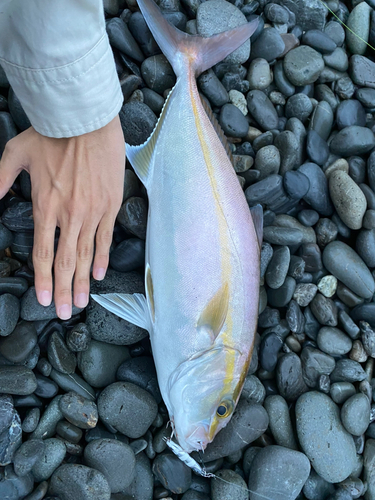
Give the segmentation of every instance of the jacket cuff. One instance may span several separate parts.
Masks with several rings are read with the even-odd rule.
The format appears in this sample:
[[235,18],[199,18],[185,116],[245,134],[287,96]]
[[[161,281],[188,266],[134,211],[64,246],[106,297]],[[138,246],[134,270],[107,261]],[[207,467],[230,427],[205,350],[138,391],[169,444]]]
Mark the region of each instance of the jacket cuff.
[[35,69],[22,67],[1,59],[1,63],[6,73],[13,90],[19,99],[32,125],[36,131],[45,136],[59,138],[81,135],[101,128],[110,122],[119,112],[123,102],[123,97],[112,52],[106,32],[95,46],[82,57],[71,63],[58,67],[43,69]]

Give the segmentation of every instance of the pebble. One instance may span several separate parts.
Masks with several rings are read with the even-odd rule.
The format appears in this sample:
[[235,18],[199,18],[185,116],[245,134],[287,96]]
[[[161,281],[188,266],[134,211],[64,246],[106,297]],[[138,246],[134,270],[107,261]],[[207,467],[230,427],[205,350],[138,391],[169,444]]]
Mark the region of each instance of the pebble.
[[331,275],[327,275],[320,279],[318,283],[317,282],[318,289],[324,296],[328,298],[332,297],[335,293],[337,288],[337,278]]
[[303,379],[301,361],[299,357],[294,353],[289,353],[282,356],[279,360],[276,371],[276,379],[278,388],[280,395],[288,401],[293,401],[297,400],[299,396],[308,390],[308,389]]
[[277,148],[279,149],[281,157],[281,163],[280,174],[282,175],[291,170],[295,168],[297,164],[298,144],[297,138],[294,133],[288,130],[285,130],[276,136],[274,143]]
[[122,362],[117,371],[116,377],[118,381],[130,382],[146,390],[154,397],[156,402],[159,404],[162,400],[158,384],[156,371],[152,357],[146,356],[140,356],[138,357],[128,359]]
[[50,374],[50,378],[62,389],[66,392],[73,391],[82,396],[87,398],[91,400],[95,400],[95,393],[93,388],[83,379],[75,373],[71,374],[64,374],[54,369],[52,369]]
[[4,393],[18,395],[28,395],[33,393],[37,386],[36,378],[32,370],[23,366],[0,366],[0,393]]
[[363,107],[359,101],[353,99],[349,99],[341,102],[337,108],[336,113],[336,123],[339,129],[340,130],[350,126],[356,126],[365,127],[366,123],[366,115],[365,111]]
[[107,480],[112,493],[121,492],[131,484],[134,478],[135,470],[135,456],[133,451],[130,446],[120,441],[108,439],[99,439],[90,442],[85,448],[84,453],[84,458],[85,462],[88,466],[101,472]]
[[12,245],[12,244],[14,240],[13,233],[2,224],[0,222],[0,250],[4,250]]
[[62,373],[71,374],[75,372],[77,361],[75,356],[67,347],[62,337],[57,332],[53,332],[49,338],[48,347],[48,359],[53,368],[57,370]]
[[[38,301],[36,296],[35,287],[31,286],[22,297],[21,302],[20,316],[24,320],[28,321],[32,321],[51,320],[57,318],[57,316],[54,301],[47,307],[40,305]],[[73,305],[72,310],[72,316],[76,315],[83,311],[83,309],[80,309]]]
[[63,395],[59,401],[59,408],[63,416],[71,423],[82,429],[91,429],[95,427],[98,421],[98,410],[96,404],[88,399],[85,398],[74,392],[68,392]]
[[332,327],[324,327],[320,329],[317,339],[317,344],[320,349],[324,352],[332,356],[339,356],[347,353],[351,350],[352,346],[352,342],[349,337],[340,330],[340,329]]
[[375,145],[375,138],[373,133],[369,128],[353,125],[344,128],[337,133],[330,143],[330,149],[332,153],[344,157],[346,157],[357,154],[363,154],[369,152]]
[[338,47],[330,54],[323,55],[323,58],[326,65],[341,72],[346,72],[349,66],[348,56],[345,51],[345,50],[340,47]]
[[247,75],[247,79],[250,85],[250,90],[263,90],[267,88],[271,84],[272,80],[272,75],[269,63],[266,59],[260,58],[256,58],[251,61]]
[[[235,27],[245,24],[247,20],[244,14],[236,7],[232,4],[223,0],[211,0],[211,3],[203,3],[199,4],[196,17],[198,34],[208,37]],[[241,64],[248,60],[250,53],[250,40],[248,40],[224,59],[226,60],[224,61]]]
[[[157,120],[156,116],[150,108],[145,104],[141,102],[133,100],[126,103],[122,107],[119,115],[126,142],[132,145],[136,145],[143,144],[152,132],[156,124]],[[152,58],[144,60],[144,64]],[[143,73],[143,77],[146,78]]]
[[238,91],[234,89],[233,89],[229,91],[229,99],[231,103],[239,109],[245,117],[248,113],[247,104],[246,99],[243,93]]
[[225,481],[221,481],[218,479],[213,479],[211,482],[211,496],[212,500],[247,500],[248,498],[247,484],[241,476],[235,472],[229,469],[220,471],[215,475],[219,478],[221,478]]
[[367,299],[371,298],[375,290],[374,280],[370,272],[365,264],[355,251],[350,247],[344,243],[339,241],[334,241],[327,245],[323,252],[323,262],[326,269],[352,291],[362,297]]
[[[371,7],[365,2],[360,2],[352,10],[347,21],[348,29],[346,33],[346,42],[349,49],[352,54],[364,55],[367,48],[367,43],[369,39],[370,27],[370,18],[372,11]],[[361,34],[361,39],[355,35],[359,33]]]
[[276,290],[269,289],[267,292],[267,296],[269,303],[272,307],[285,307],[289,302],[292,298],[295,291],[296,286],[296,282],[291,276],[287,276],[282,286]]
[[291,83],[286,76],[283,67],[282,61],[278,61],[274,67],[274,80],[277,87],[284,96],[288,97],[292,96],[295,92],[295,86],[291,84]]
[[22,434],[21,421],[18,413],[14,407],[11,396],[7,395],[0,395],[0,405],[1,403],[0,412],[0,465],[4,466],[12,462],[14,458],[14,454],[21,444],[22,440]]
[[140,197],[129,197],[123,204],[117,216],[117,220],[122,227],[127,231],[144,240],[146,236],[147,214],[147,205],[144,199]]
[[295,300],[291,300],[288,307],[286,315],[286,319],[288,326],[293,333],[299,334],[303,334],[305,324],[305,320],[302,312],[299,306]]
[[276,443],[277,444],[286,448],[297,450],[297,446],[289,413],[288,405],[284,398],[278,395],[268,396],[264,402],[264,407],[266,408],[269,418],[269,426]]
[[367,491],[365,496],[366,500],[370,500],[375,494],[375,439],[368,439],[366,442],[363,457],[363,480],[367,482]]
[[209,69],[200,75],[198,79],[198,85],[201,91],[207,98],[213,106],[220,107],[229,102],[229,95],[227,91],[213,70]]
[[334,485],[328,482],[318,475],[312,467],[310,475],[305,484],[303,488],[303,492],[305,496],[308,500],[320,500],[323,498],[329,498],[329,495],[334,493],[335,490]]
[[330,395],[334,402],[338,404],[342,404],[352,396],[356,394],[356,390],[353,384],[349,382],[336,382],[331,385],[330,390]]
[[261,249],[260,268],[260,277],[264,277],[265,274],[273,255],[273,249],[271,245],[269,243],[263,242],[262,245]]
[[[275,289],[280,288],[284,282],[288,272],[290,261],[290,249],[286,246],[282,246],[275,250],[273,254],[272,258],[268,266],[267,271],[265,277],[267,284],[270,288]],[[0,353],[1,351],[1,344],[0,346]]]
[[[320,218],[317,224],[315,229],[317,240],[318,245],[322,248],[332,241],[336,240],[338,232],[337,226],[331,219],[325,218]],[[335,284],[332,282],[332,287]]]
[[57,385],[53,381],[48,378],[38,374],[36,374],[37,386],[37,387],[34,393],[39,397],[43,398],[47,398],[49,399],[54,397],[57,393],[59,389]]
[[22,431],[26,433],[32,433],[36,428],[38,424],[40,417],[40,409],[38,408],[31,408],[31,409],[27,411],[26,415],[22,423]]
[[310,473],[310,464],[308,458],[303,453],[280,446],[272,445],[262,449],[257,453],[256,458],[250,471],[249,484],[254,493],[251,494],[251,498],[257,499],[266,498],[287,498],[293,500],[297,498]]
[[34,484],[34,480],[31,474],[28,474],[20,479],[15,473],[11,464],[8,464],[2,471],[0,485],[0,493],[1,497],[7,500],[15,500],[24,499],[33,489]]
[[110,254],[110,266],[115,270],[123,273],[136,270],[137,269],[144,265],[145,255],[145,244],[144,240],[137,238],[129,238],[119,243]]
[[324,216],[328,216],[332,215],[333,209],[329,194],[327,179],[320,167],[314,163],[305,163],[297,170],[309,179],[309,189],[307,193],[304,197],[304,199],[311,207]]
[[[224,429],[218,433],[213,442],[208,445],[204,453],[205,462],[210,462],[219,458],[225,457],[234,453],[243,448],[254,441],[264,433],[268,426],[269,422],[267,411],[261,405],[255,404],[250,404],[246,401],[240,399],[233,416]],[[192,453],[193,458],[198,459],[197,453]]]
[[170,452],[166,453],[158,456],[154,459],[152,470],[156,477],[161,483],[166,488],[173,493],[181,494],[187,491],[191,485],[192,477],[192,470],[180,460],[180,459]]
[[259,179],[260,180],[267,178],[270,175],[278,174],[280,169],[281,160],[280,157],[280,153],[277,147],[273,145],[268,145],[259,149],[256,154],[254,167],[260,172]]
[[301,86],[315,82],[319,77],[324,67],[324,62],[321,54],[312,48],[305,45],[301,46],[291,50],[285,55],[283,63],[284,70],[287,77],[293,85]]
[[19,447],[14,456],[13,461],[14,470],[18,477],[22,477],[29,473],[32,469],[36,462],[41,459],[44,454],[45,449],[45,445],[42,439],[36,439],[34,440],[30,440],[25,442]]
[[[237,107],[232,104],[228,103],[221,108],[219,120],[220,125],[227,136],[243,138],[247,135],[249,125],[247,120],[241,111]],[[215,1],[217,0],[210,0]]]
[[338,322],[338,313],[336,304],[330,299],[325,297],[321,294],[317,293],[312,301],[311,300],[310,307],[312,312],[321,325],[330,326],[336,326]]
[[353,341],[353,346],[351,351],[349,354],[350,359],[351,359],[360,363],[363,363],[367,361],[368,357],[368,355],[365,350],[361,341],[357,340]]
[[34,432],[31,434],[30,439],[43,439],[52,437],[55,433],[57,423],[63,419],[63,415],[59,407],[59,402],[62,397],[63,396],[59,395],[55,396],[45,409]]
[[259,360],[262,368],[268,371],[272,371],[276,366],[278,359],[278,354],[281,349],[283,344],[282,340],[276,333],[272,332],[265,335],[262,338],[259,351]]
[[[141,66],[141,71],[142,77],[150,89],[161,95],[168,89],[172,88],[175,84],[176,78],[171,65],[163,54],[158,54],[147,58],[143,62]],[[136,117],[138,111],[142,115],[136,122],[138,126],[141,125],[143,130],[140,137],[138,131],[128,131],[128,136],[131,132],[131,139],[137,141],[136,143],[141,144],[145,141],[152,131],[156,121],[156,117],[147,105],[140,103],[133,104],[130,108],[131,103],[127,103],[122,109],[120,113],[120,120],[122,117],[121,112],[126,111],[127,115],[126,124]],[[123,130],[125,124],[122,122]],[[153,122],[151,130],[149,129]],[[128,138],[125,139],[129,142]]]
[[131,383],[125,382],[115,382],[104,389],[101,393],[98,399],[98,408],[99,416],[103,422],[108,423],[120,432],[131,438],[139,438],[146,432],[156,417],[157,413],[157,405],[155,399],[145,390]]
[[36,482],[44,481],[50,478],[54,471],[57,469],[64,459],[66,454],[66,447],[64,443],[60,440],[56,438],[51,438],[49,439],[44,439],[44,449],[43,456],[37,460],[32,469],[32,473],[34,477]]
[[303,234],[301,230],[296,228],[292,228],[273,226],[266,226],[263,231],[263,236],[265,241],[270,243],[274,245],[298,245],[302,243],[303,238]]
[[265,397],[265,389],[262,383],[256,376],[252,375],[248,375],[245,379],[244,385],[242,390],[241,397],[243,399],[250,403],[263,404]]
[[323,54],[331,54],[335,50],[337,46],[335,42],[324,32],[320,30],[312,29],[314,30],[307,30],[302,36],[302,43],[311,47],[319,52]]
[[375,63],[366,57],[360,55],[354,54],[349,61],[349,73],[353,81],[353,83],[362,86],[371,88],[375,88]]
[[315,296],[318,290],[317,286],[312,283],[297,283],[293,296],[293,298],[299,306],[304,307],[308,306]]
[[87,350],[91,339],[89,331],[85,323],[79,323],[66,333],[66,344],[70,351],[75,352],[79,352]]
[[65,421],[59,421],[56,427],[56,431],[58,435],[62,437],[64,440],[74,444],[78,444],[82,438],[83,434],[82,430],[70,423],[64,420]]
[[329,376],[335,368],[335,361],[333,357],[326,354],[319,350],[309,346],[307,346],[302,349],[301,356],[301,360],[304,380],[307,385],[312,388],[316,387],[320,378],[322,375]]
[[329,149],[327,144],[320,136],[315,130],[309,130],[307,137],[306,150],[307,148],[307,154],[309,158],[312,162],[317,164],[321,166],[325,164],[328,158],[329,154]]
[[13,295],[6,293],[0,296],[0,336],[6,337],[12,333],[16,326],[19,318],[20,310],[20,304],[18,299]]
[[128,347],[123,346],[119,346],[93,340],[91,340],[86,350],[78,354],[78,367],[87,383],[96,388],[105,387],[116,381],[116,373],[121,363],[130,358]]
[[17,130],[13,120],[11,116],[8,112],[2,111],[0,113],[0,128],[1,132],[0,137],[0,157],[2,156],[6,143],[11,139],[17,135]]
[[368,323],[364,321],[360,321],[359,325],[360,325],[362,343],[365,350],[367,354],[373,358],[375,357],[375,332],[373,328]]
[[298,436],[300,444],[303,450],[312,463],[316,472],[324,479],[329,482],[334,483],[344,480],[349,476],[355,467],[356,451],[352,436],[345,430],[340,421],[339,410],[333,401],[326,395],[315,391],[311,391],[301,396],[296,404],[296,423]]
[[111,492],[109,484],[102,473],[96,470],[80,464],[63,464],[54,472],[50,480],[49,493],[52,495],[56,495],[62,500],[75,500],[78,498],[81,500],[110,500]]
[[355,436],[360,436],[366,432],[370,422],[370,403],[366,395],[359,393],[347,399],[343,405],[341,411],[341,420],[346,430],[351,434]]
[[367,376],[365,372],[359,363],[355,361],[348,359],[343,359],[337,360],[336,366],[334,370],[331,375],[331,382],[355,382],[365,380]]
[[285,48],[285,44],[281,36],[275,28],[269,27],[262,31],[251,47],[251,59],[253,60],[259,58],[265,59],[266,61],[270,62],[277,58],[284,52]]
[[363,220],[363,228],[368,229],[375,229],[375,210],[370,209],[366,211]]
[[[297,216],[299,221],[303,224],[308,227],[312,227],[313,226],[318,222],[319,218],[319,213],[314,210],[306,209],[304,209],[299,212]],[[285,180],[285,175],[284,178]]]
[[[119,318],[102,307],[91,298],[86,309],[86,324],[93,339],[100,341],[118,345],[127,345],[135,343],[149,335],[146,331],[124,320]],[[91,280],[90,285],[91,293],[144,293],[144,286],[142,277],[137,272],[122,273],[109,269],[103,281],[99,281]]]
[[265,93],[259,90],[250,90],[247,95],[247,103],[249,111],[251,115],[261,127],[265,130],[270,130],[278,128],[278,116],[275,107]]

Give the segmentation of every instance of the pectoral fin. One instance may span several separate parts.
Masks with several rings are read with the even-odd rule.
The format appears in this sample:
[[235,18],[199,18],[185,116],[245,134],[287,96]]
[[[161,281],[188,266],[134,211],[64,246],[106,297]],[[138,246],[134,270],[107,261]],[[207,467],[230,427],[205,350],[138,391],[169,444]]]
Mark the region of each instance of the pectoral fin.
[[226,282],[211,299],[202,312],[197,323],[197,327],[206,327],[211,333],[213,341],[217,338],[224,324],[228,312],[229,296],[229,288]]
[[146,299],[144,295],[139,293],[131,294],[123,294],[113,293],[111,294],[99,294],[101,295],[91,294],[91,297],[103,307],[115,315],[151,332],[152,328],[152,325]]

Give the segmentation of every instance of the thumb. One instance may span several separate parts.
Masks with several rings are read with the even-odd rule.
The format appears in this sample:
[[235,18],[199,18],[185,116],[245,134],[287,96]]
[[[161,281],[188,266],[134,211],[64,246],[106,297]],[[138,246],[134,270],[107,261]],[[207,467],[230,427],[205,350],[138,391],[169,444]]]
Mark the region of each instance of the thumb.
[[22,170],[24,168],[22,158],[23,160],[23,149],[19,140],[15,137],[7,143],[0,161],[0,199],[4,197],[7,193],[13,184],[16,178]]

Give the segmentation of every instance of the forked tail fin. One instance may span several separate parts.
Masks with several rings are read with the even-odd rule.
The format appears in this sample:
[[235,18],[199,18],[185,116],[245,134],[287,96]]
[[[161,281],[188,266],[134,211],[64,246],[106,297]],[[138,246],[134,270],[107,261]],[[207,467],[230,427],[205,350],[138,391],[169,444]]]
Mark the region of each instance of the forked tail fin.
[[178,76],[186,71],[188,65],[191,66],[196,76],[219,62],[245,42],[254,32],[259,24],[257,19],[251,22],[208,38],[196,35],[188,35],[170,24],[163,16],[159,8],[153,0],[137,0],[142,13],[156,41],[172,66],[176,75]]

